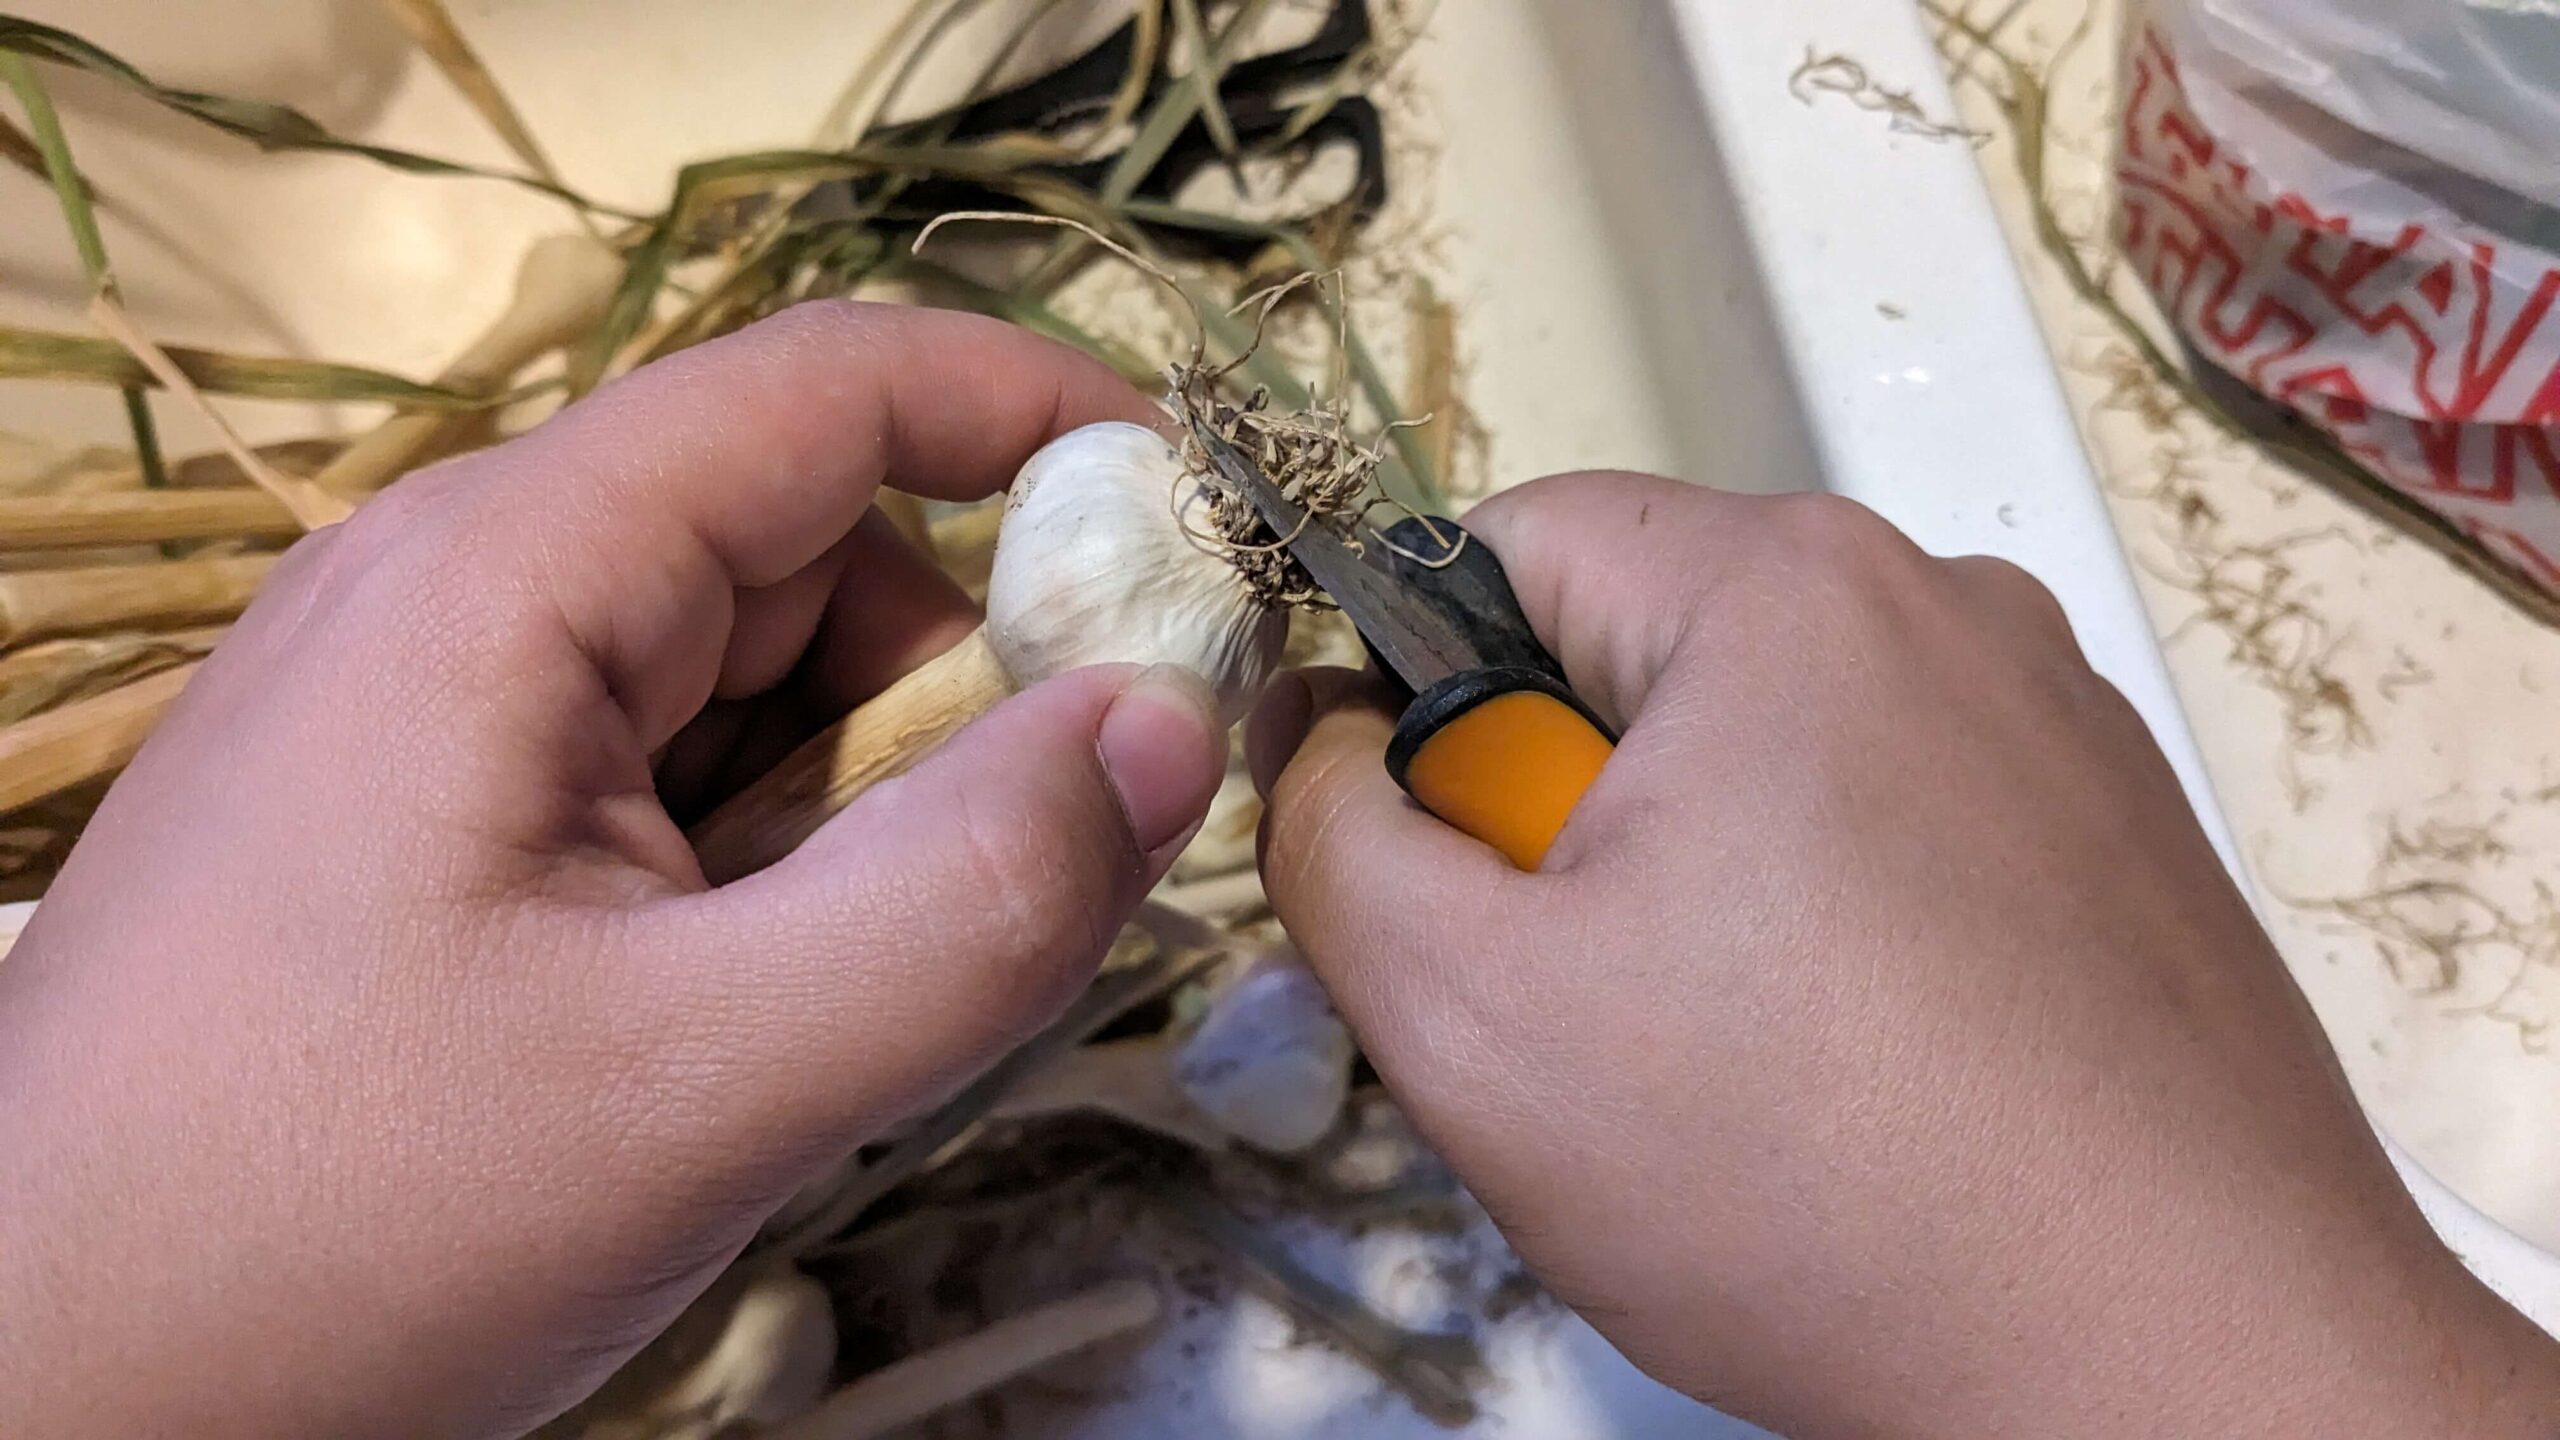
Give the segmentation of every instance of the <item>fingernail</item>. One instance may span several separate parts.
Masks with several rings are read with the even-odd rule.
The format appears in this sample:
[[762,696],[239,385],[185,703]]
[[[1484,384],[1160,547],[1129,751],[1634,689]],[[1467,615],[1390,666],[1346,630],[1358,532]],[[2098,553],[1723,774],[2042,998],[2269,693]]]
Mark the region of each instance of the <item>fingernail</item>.
[[1122,691],[1102,720],[1098,740],[1100,756],[1141,854],[1151,854],[1200,821],[1226,768],[1223,735],[1215,719],[1215,698],[1197,674],[1176,665],[1155,665],[1143,671]]
[[1313,694],[1310,685],[1298,671],[1286,671],[1272,678],[1248,724],[1245,748],[1248,770],[1258,793],[1267,800],[1282,770],[1302,745],[1312,724]]

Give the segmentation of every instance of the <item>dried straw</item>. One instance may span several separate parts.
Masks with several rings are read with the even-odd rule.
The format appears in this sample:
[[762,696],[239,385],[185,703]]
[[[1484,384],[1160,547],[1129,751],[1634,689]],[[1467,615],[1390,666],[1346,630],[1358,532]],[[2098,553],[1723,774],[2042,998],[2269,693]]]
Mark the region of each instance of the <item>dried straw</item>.
[[117,631],[196,626],[233,619],[245,608],[276,562],[272,554],[0,573],[0,645],[14,645],[33,640]]
[[119,770],[127,764],[193,676],[200,662],[191,662],[0,729],[0,812],[11,811]]
[[352,503],[300,478],[282,474],[251,449],[176,363],[138,330],[111,298],[102,293],[93,300],[87,313],[93,324],[133,355],[163,385],[200,412],[213,429],[223,449],[255,485],[275,498],[306,531],[341,522],[353,512]]

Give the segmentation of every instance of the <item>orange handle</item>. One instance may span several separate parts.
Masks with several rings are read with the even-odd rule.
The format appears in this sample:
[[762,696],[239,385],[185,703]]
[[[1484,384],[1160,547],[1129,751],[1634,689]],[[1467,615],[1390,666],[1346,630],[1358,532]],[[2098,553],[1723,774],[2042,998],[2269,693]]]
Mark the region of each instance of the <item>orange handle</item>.
[[1521,870],[1535,870],[1572,811],[1612,754],[1613,743],[1573,707],[1547,694],[1525,689],[1499,694],[1465,709],[1424,740],[1408,761],[1403,779],[1407,790],[1442,821],[1499,850]]

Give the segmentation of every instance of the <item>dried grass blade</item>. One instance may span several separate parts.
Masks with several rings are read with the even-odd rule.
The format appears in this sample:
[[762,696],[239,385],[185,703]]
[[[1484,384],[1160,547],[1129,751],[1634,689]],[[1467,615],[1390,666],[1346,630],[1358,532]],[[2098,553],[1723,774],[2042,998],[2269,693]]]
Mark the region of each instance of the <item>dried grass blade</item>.
[[1398,1327],[1357,1298],[1306,1268],[1283,1246],[1256,1229],[1195,1183],[1170,1186],[1160,1197],[1172,1211],[1235,1260],[1248,1279],[1338,1340],[1358,1359],[1406,1395],[1426,1416],[1451,1427],[1468,1425],[1478,1413],[1472,1388],[1487,1374],[1481,1350],[1465,1335],[1418,1334]]
[[1417,443],[1425,447],[1432,477],[1447,477],[1453,472],[1462,419],[1457,387],[1456,309],[1426,280],[1417,280],[1408,302],[1411,340],[1404,413],[1427,418],[1415,430]]
[[1215,146],[1232,161],[1241,156],[1237,136],[1220,94],[1226,69],[1218,48],[1211,45],[1198,0],[1170,0],[1177,37],[1189,52],[1189,80],[1197,89],[1199,109]]
[[1172,88],[1152,111],[1106,177],[1098,195],[1107,204],[1116,205],[1127,200],[1213,96],[1215,77],[1222,74],[1229,55],[1269,8],[1272,0],[1245,0],[1205,51],[1206,59],[1186,77],[1186,83]]
[[[0,54],[0,74],[17,94],[28,116],[29,136],[70,231],[93,294],[111,301],[118,293],[91,203],[92,192],[74,163],[49,95],[31,65],[19,54]],[[147,485],[159,486],[167,482],[155,424],[143,388],[127,384],[121,391],[136,454]]]
[[1104,143],[1134,116],[1146,97],[1157,67],[1164,28],[1166,0],[1139,0],[1133,18],[1135,28],[1129,66],[1096,131],[1095,144]]
[[1160,380],[1158,369],[1126,347],[1081,328],[1037,300],[1020,292],[985,285],[944,266],[919,256],[901,256],[883,263],[882,274],[926,280],[958,307],[1002,319],[1074,346],[1111,366],[1122,377],[1143,386]]
[[253,483],[274,495],[308,531],[342,521],[353,513],[354,505],[305,479],[284,475],[255,453],[173,360],[139,331],[111,299],[102,294],[93,301],[87,313],[92,322],[135,356],[158,381],[198,411],[214,431],[221,446]]
[[[293,401],[384,402],[411,408],[476,410],[506,403],[518,396],[474,393],[431,385],[360,367],[268,357],[246,357],[188,347],[165,347],[164,352],[189,379],[208,393]],[[142,363],[110,340],[0,326],[0,379],[30,379],[123,385],[154,382]]]
[[869,132],[935,37],[980,0],[914,0],[859,68],[822,119],[813,137],[815,149],[841,148],[854,143]]
[[563,184],[557,171],[520,115],[440,0],[385,0],[386,6],[415,43],[531,173],[556,188]]
[[475,165],[337,137],[304,112],[280,104],[163,86],[112,53],[70,32],[13,16],[0,16],[0,50],[85,71],[138,93],[156,104],[246,140],[263,150],[335,153],[366,159],[394,169],[416,174],[489,179],[518,185],[582,209],[636,219],[540,177]]
[[570,393],[582,395],[608,376],[636,361],[647,347],[634,344],[644,332],[695,215],[714,200],[775,193],[775,204],[788,208],[783,196],[793,187],[869,173],[879,167],[875,161],[853,155],[813,150],[777,150],[729,156],[688,165],[678,172],[667,208],[626,256],[624,277],[593,336],[571,352]]
[[1438,0],[1429,0],[1416,14],[1398,17],[1396,36],[1375,38],[1346,55],[1333,72],[1302,101],[1274,143],[1283,148],[1305,134],[1332,112],[1343,100],[1361,92],[1367,83],[1393,69],[1431,27],[1431,18],[1438,8]]
[[[1197,66],[1184,84],[1171,87],[1156,103],[1107,173],[1094,198],[1105,210],[1114,210],[1125,204],[1201,110],[1203,99],[1202,74]],[[1089,251],[1090,242],[1078,236],[1062,237],[1032,271],[1023,286],[1024,294],[1045,295],[1055,288]],[[1221,71],[1230,51],[1269,8],[1270,0],[1245,0],[1207,49]]]
[[[767,267],[792,221],[794,205],[831,174],[797,183],[777,175],[769,186],[770,208],[749,230],[726,269],[705,288],[704,297],[652,328],[649,323],[690,208],[686,174],[680,173],[666,212],[632,253],[625,279],[594,339],[571,355],[570,392],[581,395],[605,378],[678,347],[679,336],[702,332],[719,296],[734,296],[755,271]],[[810,154],[839,151],[867,133],[923,49],[942,28],[976,0],[913,0],[851,78],[814,130]]]

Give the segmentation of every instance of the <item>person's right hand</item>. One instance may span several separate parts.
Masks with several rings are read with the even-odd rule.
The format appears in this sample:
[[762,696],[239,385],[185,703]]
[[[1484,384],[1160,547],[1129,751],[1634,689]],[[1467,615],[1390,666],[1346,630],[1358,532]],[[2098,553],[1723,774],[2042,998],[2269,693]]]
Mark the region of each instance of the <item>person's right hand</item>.
[[1540,635],[1625,740],[1534,875],[1412,806],[1382,768],[1391,722],[1348,671],[1282,681],[1258,718],[1251,751],[1269,806],[1263,868],[1270,895],[1396,1092],[1546,1283],[1657,1377],[1791,1436],[2553,1436],[2560,1428],[2560,1363],[2549,1340],[2479,1287],[2435,1241],[2368,1130],[2323,1039],[2133,709],[2086,664],[2050,594],[2001,561],[1931,559],[1867,511],[1830,497],[1742,498],[1633,475],[1586,475],[1528,485],[1476,509],[1467,524],[1503,560]]

